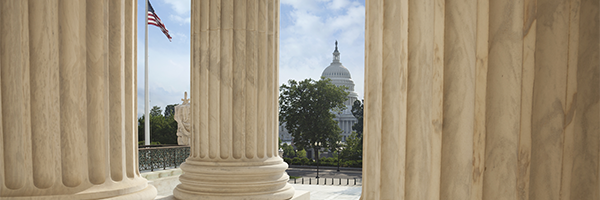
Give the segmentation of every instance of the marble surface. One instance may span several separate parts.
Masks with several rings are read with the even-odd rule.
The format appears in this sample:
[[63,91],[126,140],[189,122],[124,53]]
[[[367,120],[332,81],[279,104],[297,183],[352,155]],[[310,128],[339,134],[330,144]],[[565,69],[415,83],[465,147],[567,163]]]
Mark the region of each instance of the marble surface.
[[[365,122],[363,187],[337,190],[334,186],[316,186],[335,191],[321,197],[318,188],[311,188],[315,199],[356,199],[359,194],[364,199],[554,199],[600,199],[600,33],[600,6],[597,0],[514,0],[500,1],[478,0],[366,0],[365,28]],[[152,199],[158,192],[141,177],[136,167],[135,88],[135,1],[0,1],[0,150],[0,199]],[[292,197],[295,188],[286,183],[285,164],[277,155],[277,84],[279,40],[279,0],[241,2],[225,0],[219,4],[192,0],[192,40],[191,93],[198,96],[192,99],[192,157],[183,170],[182,197],[210,196],[216,193],[235,194],[240,199],[260,190],[266,199],[284,199]],[[241,176],[256,176],[256,179],[240,179]],[[262,181],[276,184],[260,185]],[[172,183],[176,178],[166,177]]]
[[[179,178],[182,172],[182,169],[169,169],[153,172],[146,172],[141,174],[142,177],[148,179],[148,183],[156,188],[158,192],[156,198],[162,200],[167,200],[176,199],[173,195],[173,191],[176,187],[180,183]],[[310,192],[308,191],[296,190],[293,196],[290,200],[310,200]],[[326,193],[331,193],[331,191],[337,191],[335,190],[322,190]]]
[[191,100],[190,107],[192,123],[191,130],[190,157],[180,166],[184,173],[180,178],[181,183],[175,189],[173,193],[175,198],[185,199],[290,199],[294,194],[294,189],[287,182],[289,177],[285,172],[287,165],[278,154],[277,121],[278,92],[277,67],[278,40],[279,0],[267,0],[265,1],[224,1],[215,4],[210,1],[191,1],[192,28],[191,33]]
[[174,189],[180,182],[179,177],[182,173],[182,169],[176,168],[178,169],[170,169],[153,172],[147,172],[140,175],[148,180],[148,184],[154,186],[157,190],[157,198],[172,195]]
[[[290,197],[292,198],[287,200],[309,200],[311,199],[310,192],[308,191],[296,190],[293,197]],[[176,200],[176,198],[172,195],[158,195],[156,198],[156,200]]]
[[365,123],[363,182],[363,199],[473,199],[600,199],[600,119],[599,2],[594,0],[550,1],[519,0],[499,1],[480,0],[426,1],[366,0]]
[[359,200],[361,195],[361,191],[362,187],[344,186],[334,186],[312,185],[305,185],[293,184],[294,188],[298,191],[298,190],[303,191],[310,191],[310,200]]
[[136,67],[135,63],[136,13],[137,1],[0,1],[0,24],[4,27],[0,31],[0,150],[0,199],[153,199],[157,190],[140,176],[137,167],[136,85],[135,76]]
[[191,119],[190,106],[189,101],[191,100],[187,98],[187,92],[185,92],[184,97],[181,104],[176,106],[175,107],[174,119],[176,120],[178,127],[177,129],[178,145],[184,145],[189,146],[190,144],[190,140],[191,134],[190,136],[191,128]]

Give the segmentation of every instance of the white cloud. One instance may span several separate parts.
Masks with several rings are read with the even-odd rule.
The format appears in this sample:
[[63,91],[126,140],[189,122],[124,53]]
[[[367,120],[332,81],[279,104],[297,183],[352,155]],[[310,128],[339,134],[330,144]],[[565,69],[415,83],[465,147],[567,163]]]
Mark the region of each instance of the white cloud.
[[281,5],[284,6],[286,5],[291,6],[296,10],[300,10],[307,11],[309,10],[316,11],[321,9],[320,5],[319,7],[319,2],[314,0],[281,0]]
[[[154,106],[158,104],[163,110],[165,106],[169,104],[180,103],[184,91],[190,91],[190,64],[189,55],[172,51],[167,48],[155,48],[149,48],[149,77],[150,105]],[[138,99],[141,100],[138,104],[138,115],[144,113],[143,101],[144,99],[143,93],[144,89],[144,70],[143,61],[138,61]]]
[[173,38],[174,42],[185,44],[189,46],[189,36],[186,34],[180,32],[176,32],[171,34]]
[[333,10],[337,10],[342,9],[350,5],[352,3],[348,0],[332,0],[328,5],[329,8]]
[[170,17],[174,20],[181,23],[179,24],[181,25],[186,24],[190,24],[191,20],[191,18],[188,14],[187,16],[189,17],[184,17],[176,15],[170,15]]
[[[285,83],[290,79],[301,80],[308,78],[318,79],[325,68],[331,63],[335,40],[339,40],[339,48],[343,65],[350,70],[355,84],[355,90],[362,98],[363,94],[364,77],[364,14],[365,10],[363,2],[347,0],[331,0],[327,1],[319,0],[304,0],[300,1],[288,0],[282,0],[282,17],[280,39],[280,84]],[[288,10],[283,7],[284,3],[293,7]]]
[[190,16],[191,10],[191,1],[189,0],[164,0],[163,2],[171,6],[171,9],[175,11],[174,13],[171,13],[170,17],[175,21],[176,21],[182,24],[190,24],[191,20]]
[[[339,48],[343,65],[350,70],[353,79],[356,85],[355,91],[363,98],[364,72],[364,1],[360,0],[281,0],[281,13],[279,83],[287,83],[288,79],[302,80],[308,78],[319,79],[323,70],[331,63],[335,40],[339,40]],[[180,103],[185,91],[190,92],[190,0],[165,0],[156,2],[164,7],[160,14],[166,16],[171,23],[166,22],[174,41],[169,42],[159,29],[150,29],[149,36],[150,47],[149,52],[149,76],[150,106],[159,105],[163,110],[166,105]],[[140,117],[144,112],[144,44],[143,31],[141,31],[138,35],[138,114]],[[144,13],[138,13],[139,30],[144,30]],[[144,4],[138,4],[139,9],[144,9]]]
[[170,5],[175,12],[179,15],[189,15],[189,14],[191,10],[191,0],[163,0],[163,2]]
[[[182,33],[178,26],[173,26],[173,41],[169,42],[160,31],[154,31],[153,35],[150,33],[148,55],[149,81],[149,100],[151,106],[159,106],[163,109],[170,104],[181,103],[180,99],[183,98],[183,91],[190,91],[190,69],[189,36]],[[138,104],[137,116],[141,116],[144,112],[144,49],[143,44],[138,46]]]

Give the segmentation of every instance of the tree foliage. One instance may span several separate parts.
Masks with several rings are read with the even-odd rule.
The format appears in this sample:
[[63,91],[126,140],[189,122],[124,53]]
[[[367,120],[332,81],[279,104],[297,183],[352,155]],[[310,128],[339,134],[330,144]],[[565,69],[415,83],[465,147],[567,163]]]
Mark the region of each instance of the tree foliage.
[[284,152],[283,156],[285,157],[292,158],[296,157],[296,153],[293,147],[293,146],[286,144],[288,143],[284,143],[281,145],[281,149],[282,148]]
[[363,121],[364,103],[364,99],[362,102],[358,100],[356,100],[353,104],[351,111],[355,118],[357,118],[358,122],[353,125],[352,128],[358,134],[360,138],[362,138],[363,132]]
[[164,117],[174,117],[175,111],[175,106],[179,105],[177,104],[170,104],[165,107],[164,113]]
[[158,106],[154,106],[150,111],[149,115],[151,116],[149,117],[158,116],[162,116],[162,111],[160,107]]
[[[160,106],[154,106],[150,112],[150,139],[152,143],[165,144],[177,144],[177,123],[174,119],[174,114],[167,116],[163,116]],[[145,135],[145,116],[143,116],[138,119],[138,140],[143,142]]]
[[[341,137],[340,133],[342,132],[335,120],[335,113],[345,108],[344,102],[347,98],[348,92],[345,91],[345,87],[338,87],[331,83],[331,79],[326,79],[323,77],[318,81],[308,79],[298,82],[294,80],[289,80],[287,85],[283,84],[280,88],[280,95],[279,99],[280,111],[280,122],[286,123],[285,127],[294,138],[294,145],[300,149],[310,148],[317,152],[321,148],[329,149],[337,143]],[[318,152],[316,157],[318,161]]]
[[306,150],[302,149],[303,150],[296,151],[296,157],[299,158],[305,158],[307,157],[307,153]]
[[352,110],[351,110],[353,114],[358,121],[352,127],[352,128],[357,134],[356,136],[359,140],[357,144],[355,145],[359,145],[355,148],[360,149],[362,155],[363,141],[363,123],[364,103],[364,99],[362,102],[357,100],[353,103]]
[[353,131],[353,132],[350,136],[346,138],[346,142],[341,152],[341,155],[344,160],[362,160],[362,143],[361,138],[359,138],[357,133]]

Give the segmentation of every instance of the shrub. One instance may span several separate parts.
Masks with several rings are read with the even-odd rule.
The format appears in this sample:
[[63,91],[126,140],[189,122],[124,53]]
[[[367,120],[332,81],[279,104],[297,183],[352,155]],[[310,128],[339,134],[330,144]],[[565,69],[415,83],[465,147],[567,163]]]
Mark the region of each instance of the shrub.
[[356,165],[356,161],[354,160],[351,160],[343,162],[345,163],[345,166],[350,167],[354,167]]
[[300,158],[296,157],[297,158],[293,158],[291,161],[292,164],[295,165],[301,165],[302,163]]
[[296,152],[296,157],[302,158],[306,158],[306,150],[302,149],[302,150]]
[[322,158],[324,159],[320,159],[319,164],[319,165],[324,166],[333,166],[334,164],[334,159],[332,158]]
[[353,167],[362,168],[362,160],[348,160],[350,161],[345,161],[341,163],[341,166],[344,167]]
[[310,160],[307,158],[305,157],[300,159],[301,165],[307,165],[311,164]]
[[283,143],[282,148],[284,152],[284,157],[292,158],[296,157],[296,153],[291,145],[287,145],[287,143]]
[[288,158],[285,158],[283,159],[284,161],[285,162],[289,165],[293,164],[292,163],[292,159]]

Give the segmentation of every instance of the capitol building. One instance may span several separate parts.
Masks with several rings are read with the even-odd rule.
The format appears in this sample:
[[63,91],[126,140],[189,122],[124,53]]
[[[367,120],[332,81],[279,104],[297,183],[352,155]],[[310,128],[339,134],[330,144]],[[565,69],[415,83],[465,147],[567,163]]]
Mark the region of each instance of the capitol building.
[[[347,138],[351,135],[352,131],[352,126],[359,121],[353,116],[351,111],[353,103],[358,99],[358,94],[354,90],[355,85],[351,77],[351,75],[348,69],[341,64],[340,59],[340,53],[337,47],[337,40],[336,45],[333,54],[333,60],[331,64],[323,71],[321,76],[327,78],[331,79],[332,83],[337,86],[347,86],[346,92],[349,92],[347,99],[344,103],[347,107],[339,113],[336,113],[336,118],[333,119],[338,122],[338,124],[342,131],[342,136],[341,141],[345,142]],[[293,138],[289,132],[285,129],[285,125],[286,124],[282,123],[279,128],[279,136],[283,142],[291,142]]]

